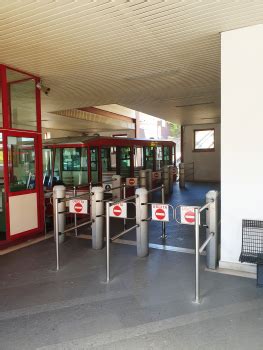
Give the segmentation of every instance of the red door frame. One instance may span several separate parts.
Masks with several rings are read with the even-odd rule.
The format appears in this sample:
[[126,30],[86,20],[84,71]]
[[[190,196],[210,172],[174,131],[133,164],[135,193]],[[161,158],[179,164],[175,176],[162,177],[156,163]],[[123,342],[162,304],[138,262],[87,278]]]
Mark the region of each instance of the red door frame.
[[[10,117],[10,110],[11,106],[9,96],[9,84],[7,80],[7,69],[27,75],[29,79],[34,79],[36,84],[40,81],[40,78],[29,73],[4,65],[0,64],[0,74],[2,89],[3,126],[0,130],[3,136],[4,179],[5,201],[6,210],[5,208],[6,222],[6,240],[0,241],[0,245],[2,245],[9,241],[13,241],[28,235],[39,233],[44,231],[44,195],[42,183],[42,146],[41,123],[40,89],[35,88],[36,106],[36,131],[25,130],[12,128]],[[8,136],[21,137],[32,137],[35,141],[35,190],[30,190],[14,192],[13,193],[9,191],[9,176],[8,157],[7,138]],[[37,193],[38,219],[38,228],[31,230],[22,232],[13,236],[10,236],[10,227],[9,204],[9,197],[21,195],[27,193]]]

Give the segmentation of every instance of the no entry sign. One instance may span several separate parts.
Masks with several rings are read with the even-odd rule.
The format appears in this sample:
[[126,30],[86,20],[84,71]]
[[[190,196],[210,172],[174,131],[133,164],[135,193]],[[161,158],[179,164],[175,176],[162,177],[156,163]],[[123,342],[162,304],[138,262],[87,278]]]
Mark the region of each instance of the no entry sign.
[[160,180],[161,178],[161,172],[152,172],[152,179],[156,180]]
[[181,220],[181,224],[195,225],[195,216],[194,209],[198,207],[195,206],[181,206],[180,208]]
[[113,205],[109,207],[109,215],[110,217],[121,218],[127,218],[127,203],[121,203],[120,201],[120,203]]
[[126,185],[131,186],[137,186],[138,182],[138,179],[136,178],[126,178]]
[[69,201],[69,211],[70,213],[81,214],[87,214],[88,209],[87,200],[74,199]]
[[152,220],[157,221],[164,221],[168,222],[169,220],[169,205],[161,204],[152,204]]

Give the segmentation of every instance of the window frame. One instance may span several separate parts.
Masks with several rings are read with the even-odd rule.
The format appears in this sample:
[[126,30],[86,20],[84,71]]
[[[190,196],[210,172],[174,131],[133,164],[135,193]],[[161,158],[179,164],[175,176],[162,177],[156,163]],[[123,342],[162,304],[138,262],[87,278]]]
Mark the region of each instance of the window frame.
[[[216,140],[215,133],[215,128],[205,128],[203,129],[194,129],[193,132],[193,152],[215,152],[215,138]],[[196,133],[200,131],[213,131],[214,139],[214,147],[212,148],[196,148]]]

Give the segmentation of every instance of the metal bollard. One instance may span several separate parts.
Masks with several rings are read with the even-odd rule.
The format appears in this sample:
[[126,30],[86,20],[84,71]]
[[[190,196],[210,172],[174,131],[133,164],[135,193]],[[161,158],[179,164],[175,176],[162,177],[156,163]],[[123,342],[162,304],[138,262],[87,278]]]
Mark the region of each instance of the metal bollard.
[[170,179],[169,168],[168,166],[164,166],[162,176],[163,183],[164,185],[165,195],[168,196],[170,192]]
[[92,230],[92,248],[95,249],[102,249],[104,240],[103,233],[103,226],[104,220],[103,216],[104,212],[104,204],[103,200],[104,194],[103,187],[93,187],[92,190],[93,196],[92,194],[91,201],[91,208]]
[[[59,243],[63,242],[65,238],[64,234],[65,226],[65,218],[66,202],[64,201],[57,204],[57,214],[56,211],[55,205],[53,205],[53,219],[54,235],[54,239],[56,239],[55,234],[55,228],[58,227],[58,237],[59,237],[58,241]],[[57,199],[64,199],[66,195],[66,190],[65,186],[61,185],[58,185],[53,187],[53,198],[55,204],[56,200]]]
[[[75,227],[77,226],[77,215],[75,212],[74,217],[74,223]],[[73,196],[75,197],[77,194],[77,190],[75,186],[73,188]],[[78,234],[78,229],[76,227],[75,230],[74,229],[75,233],[75,236],[79,235]]]
[[[112,178],[112,188],[116,188],[116,189],[112,190],[112,197],[115,201],[115,199],[119,199],[120,201],[121,197],[121,176],[119,175],[113,175]],[[117,188],[115,187],[119,187]]]
[[194,302],[199,304],[200,302],[200,262],[199,247],[200,243],[199,230],[200,223],[199,208],[195,208],[194,210],[195,218],[195,257],[196,261],[195,272],[195,300]]
[[136,189],[135,193],[138,197],[136,199],[136,224],[140,225],[136,228],[137,255],[139,257],[146,257],[149,253],[149,240],[148,225],[148,221],[146,221],[148,216],[148,206],[146,205],[141,205],[148,202],[148,191],[144,188],[138,188],[140,189]]
[[[166,223],[164,222],[162,222],[162,234],[161,239],[164,240],[167,238],[166,231]],[[161,193],[162,199],[162,204],[165,204],[165,196],[164,189],[164,185],[162,185]]]
[[179,166],[179,187],[181,188],[185,188],[185,174],[184,163],[180,163]]
[[206,230],[206,234],[207,238],[211,233],[214,233],[214,235],[210,241],[206,248],[206,264],[209,269],[211,269],[215,270],[217,266],[218,260],[218,201],[219,195],[218,191],[212,190],[213,191],[209,191],[206,195],[206,203],[210,203],[209,208],[210,209],[206,211],[206,222],[208,227]]

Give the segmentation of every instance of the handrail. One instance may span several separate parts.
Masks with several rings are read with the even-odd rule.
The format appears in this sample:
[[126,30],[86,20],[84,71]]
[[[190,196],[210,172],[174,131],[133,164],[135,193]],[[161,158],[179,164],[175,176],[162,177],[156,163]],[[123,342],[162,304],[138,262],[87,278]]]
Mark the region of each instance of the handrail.
[[116,235],[112,237],[111,236],[111,241],[113,241],[117,239],[127,233],[140,226],[137,224],[133,226],[132,227],[127,229]]
[[66,201],[72,200],[76,198],[79,198],[85,196],[89,196],[89,197],[93,195],[93,192],[88,192],[83,194],[72,196],[73,197],[62,198],[58,199],[58,200],[59,203],[64,202],[68,202]]

